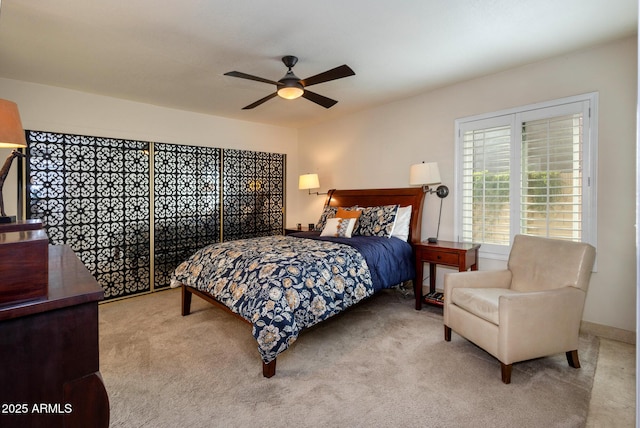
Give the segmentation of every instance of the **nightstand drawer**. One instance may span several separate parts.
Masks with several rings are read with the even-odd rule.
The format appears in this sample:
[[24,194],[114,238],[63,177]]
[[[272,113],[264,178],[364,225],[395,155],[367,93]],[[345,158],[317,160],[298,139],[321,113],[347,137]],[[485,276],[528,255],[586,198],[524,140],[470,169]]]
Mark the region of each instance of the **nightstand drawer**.
[[426,251],[422,250],[421,256],[423,262],[453,265],[457,266],[459,263],[459,254],[455,253],[451,253],[440,251]]

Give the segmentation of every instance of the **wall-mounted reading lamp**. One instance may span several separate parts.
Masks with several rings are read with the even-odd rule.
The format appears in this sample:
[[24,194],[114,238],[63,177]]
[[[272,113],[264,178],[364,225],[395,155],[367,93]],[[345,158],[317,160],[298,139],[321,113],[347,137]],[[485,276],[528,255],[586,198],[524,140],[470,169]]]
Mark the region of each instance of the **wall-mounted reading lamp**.
[[319,179],[317,174],[305,174],[299,176],[299,190],[308,190],[310,196],[311,194],[320,195],[324,195],[328,193],[310,192],[310,189],[316,189],[320,187],[319,183]]
[[428,238],[428,242],[433,243],[438,243],[438,238],[441,218],[442,208],[442,201],[449,193],[449,188],[445,185],[440,185],[435,190],[430,188],[429,186],[441,183],[441,180],[438,165],[436,162],[427,163],[421,162],[423,163],[411,165],[410,170],[410,185],[420,185],[423,187],[423,191],[430,194],[435,193],[440,199],[440,209],[436,237],[432,237]]

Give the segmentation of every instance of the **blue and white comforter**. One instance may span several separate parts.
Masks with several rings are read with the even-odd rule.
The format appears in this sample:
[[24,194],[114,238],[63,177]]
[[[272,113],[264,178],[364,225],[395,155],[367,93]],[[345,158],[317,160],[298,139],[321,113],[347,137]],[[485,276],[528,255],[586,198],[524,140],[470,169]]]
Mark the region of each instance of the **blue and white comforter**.
[[[390,285],[380,283],[380,272],[374,271],[373,279],[367,261],[360,251],[350,245],[322,239],[308,239],[288,236],[269,236],[210,245],[200,250],[176,269],[172,279],[172,286],[187,285],[209,294],[253,325],[253,334],[258,343],[260,353],[265,364],[272,361],[295,341],[302,330],[328,318],[369,296],[379,289]],[[404,254],[400,256],[374,256],[375,264],[382,260],[389,260],[381,264],[399,268],[400,275],[393,269],[392,285],[411,278],[413,274],[410,245],[395,238],[379,238],[382,245],[399,244],[393,241],[402,242]],[[409,262],[397,267],[395,257],[406,258],[408,246]]]

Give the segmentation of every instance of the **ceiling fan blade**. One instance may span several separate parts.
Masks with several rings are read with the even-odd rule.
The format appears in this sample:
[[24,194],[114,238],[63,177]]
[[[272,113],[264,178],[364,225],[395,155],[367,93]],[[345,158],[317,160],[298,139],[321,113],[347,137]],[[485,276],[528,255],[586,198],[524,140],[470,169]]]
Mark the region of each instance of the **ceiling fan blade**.
[[328,109],[337,103],[337,101],[329,98],[307,90],[305,89],[302,97],[307,99]]
[[305,87],[317,84],[350,76],[355,75],[355,73],[348,65],[343,65],[324,72],[310,77],[306,79],[301,80],[300,83]]
[[277,96],[277,92],[275,92],[245,107],[242,108],[244,109],[252,109]]
[[251,80],[257,81],[265,83],[272,84],[278,86],[282,85],[281,83],[267,79],[259,77],[236,71],[232,71],[230,72],[224,73],[224,75],[241,78]]

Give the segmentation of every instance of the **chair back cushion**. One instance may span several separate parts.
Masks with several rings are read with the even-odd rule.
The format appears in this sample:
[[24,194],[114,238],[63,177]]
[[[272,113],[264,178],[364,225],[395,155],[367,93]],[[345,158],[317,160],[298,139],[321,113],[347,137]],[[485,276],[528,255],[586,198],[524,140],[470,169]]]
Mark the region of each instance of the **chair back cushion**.
[[586,294],[595,259],[595,248],[589,244],[553,239],[523,235],[516,235],[511,250],[508,263],[508,267],[512,274],[511,290],[520,291],[530,291],[554,289],[566,286],[571,286],[582,289]]

